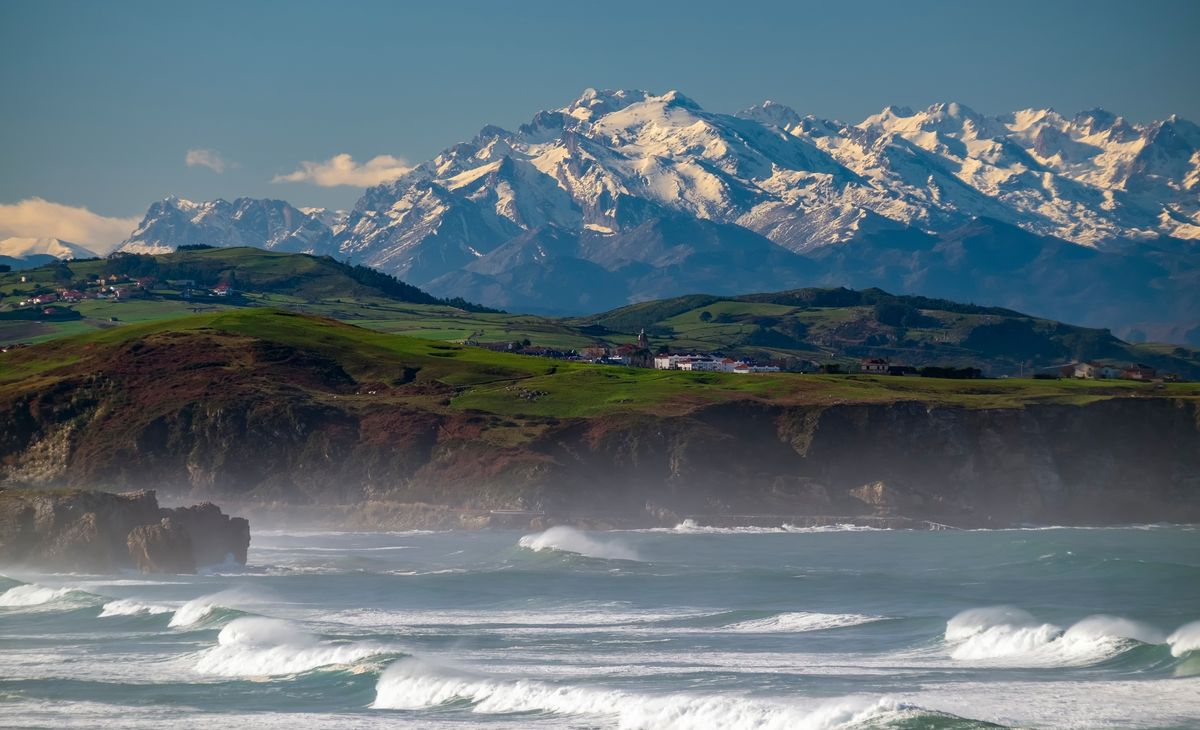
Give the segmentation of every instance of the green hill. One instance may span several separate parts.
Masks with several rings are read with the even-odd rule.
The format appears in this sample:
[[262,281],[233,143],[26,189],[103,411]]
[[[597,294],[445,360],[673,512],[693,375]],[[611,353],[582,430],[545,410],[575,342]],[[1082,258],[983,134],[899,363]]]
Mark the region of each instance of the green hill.
[[[384,332],[450,342],[504,343],[529,341],[532,346],[565,350],[632,343],[644,327],[654,350],[716,352],[779,364],[789,369],[812,370],[832,362],[851,372],[861,358],[885,358],[897,365],[977,368],[991,376],[1017,376],[1056,372],[1056,366],[1076,360],[1095,360],[1122,366],[1140,362],[1189,379],[1200,378],[1200,353],[1181,347],[1127,344],[1105,330],[1077,327],[1008,310],[912,296],[895,296],[879,290],[808,289],[733,297],[694,295],[646,302],[587,317],[559,319],[492,311],[461,301],[444,301],[370,268],[346,265],[329,258],[245,248],[184,250],[160,256],[125,256],[59,263],[25,271],[0,274],[0,343],[33,343],[127,324],[262,307],[277,308],[335,319]],[[31,296],[73,287],[86,293],[82,302],[55,302],[47,307],[19,305]],[[133,295],[119,299],[93,297],[101,286],[112,284]],[[230,285],[234,294],[218,297],[211,289],[220,284]],[[128,286],[140,278],[146,288]]]
[[898,365],[975,367],[992,376],[1052,373],[1064,362],[1097,360],[1121,366],[1139,362],[1189,378],[1200,377],[1200,352],[1181,347],[1131,344],[1118,339],[1106,330],[1078,327],[1009,310],[914,296],[898,296],[876,289],[805,289],[730,297],[695,295],[636,304],[570,322],[603,330],[616,338],[630,338],[644,327],[653,345],[679,351],[720,351],[732,355],[810,365],[829,362],[852,368],[860,358],[885,358]]

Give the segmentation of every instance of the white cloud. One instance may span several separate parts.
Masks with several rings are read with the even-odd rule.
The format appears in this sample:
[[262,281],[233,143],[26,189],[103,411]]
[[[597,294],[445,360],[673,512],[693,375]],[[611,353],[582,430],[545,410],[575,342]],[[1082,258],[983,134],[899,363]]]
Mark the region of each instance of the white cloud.
[[207,149],[191,149],[186,152],[185,161],[188,167],[203,166],[219,174],[232,165],[226,161],[215,151]]
[[302,161],[299,169],[289,174],[275,176],[272,182],[310,182],[323,187],[343,186],[368,187],[395,179],[413,168],[404,160],[390,155],[379,155],[361,164],[355,162],[351,155],[343,153],[336,155],[324,162]]
[[14,204],[0,204],[0,239],[12,237],[52,237],[80,244],[100,254],[109,252],[128,237],[140,221],[140,217],[121,218],[101,216],[83,207],[76,207],[50,202],[37,197],[26,199]]

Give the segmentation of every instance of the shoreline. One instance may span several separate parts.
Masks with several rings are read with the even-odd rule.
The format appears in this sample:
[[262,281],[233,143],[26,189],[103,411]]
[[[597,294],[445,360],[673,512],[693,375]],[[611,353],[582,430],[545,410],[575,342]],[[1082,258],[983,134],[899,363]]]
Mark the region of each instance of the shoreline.
[[1147,529],[1155,527],[1186,527],[1198,524],[1193,522],[1046,523],[985,524],[981,522],[956,524],[934,518],[893,515],[792,515],[668,513],[627,515],[454,508],[423,503],[371,502],[354,505],[293,505],[222,499],[222,505],[250,519],[253,531],[276,532],[289,530],[379,533],[432,530],[437,531],[517,530],[542,531],[556,526],[595,531],[650,530],[735,530],[739,528],[786,531],[788,527],[801,531],[841,527],[845,529],[910,531],[914,532],[1070,529]]

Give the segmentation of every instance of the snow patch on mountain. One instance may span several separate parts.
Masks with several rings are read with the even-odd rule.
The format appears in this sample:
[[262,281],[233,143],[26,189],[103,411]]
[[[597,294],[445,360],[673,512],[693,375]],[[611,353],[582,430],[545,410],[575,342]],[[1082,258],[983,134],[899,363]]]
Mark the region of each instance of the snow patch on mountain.
[[50,256],[60,259],[72,259],[93,258],[98,255],[82,245],[51,237],[10,237],[0,240],[0,257],[8,257],[16,259],[24,259],[34,256]]

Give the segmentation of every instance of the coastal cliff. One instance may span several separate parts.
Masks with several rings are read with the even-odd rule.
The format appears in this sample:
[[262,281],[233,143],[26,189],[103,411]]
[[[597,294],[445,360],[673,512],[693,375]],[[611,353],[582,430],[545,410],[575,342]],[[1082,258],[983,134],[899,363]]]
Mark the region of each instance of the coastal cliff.
[[181,508],[160,508],[153,490],[118,494],[85,490],[47,491],[0,489],[0,560],[9,565],[27,564],[42,569],[101,572],[132,568],[149,573],[194,573],[198,567],[220,564],[230,559],[245,565],[250,537],[247,520],[228,516],[211,503]]
[[[142,488],[151,484],[180,497],[231,500],[240,505],[338,505],[360,507],[369,503],[425,504],[451,509],[438,524],[482,511],[513,510],[581,519],[666,523],[696,516],[747,515],[899,517],[968,526],[1002,526],[1020,523],[1078,524],[1200,520],[1200,412],[1195,401],[1134,397],[1079,405],[1034,405],[1012,409],[976,409],[911,402],[792,407],[744,401],[701,408],[682,415],[635,414],[537,423],[536,437],[506,446],[489,439],[504,428],[495,418],[469,414],[450,416],[400,409],[361,414],[283,406],[188,407],[130,433],[127,450],[97,448],[99,413],[55,436],[56,423],[39,424],[23,447],[5,452],[0,477],[8,484]],[[46,459],[50,438],[63,457]],[[422,519],[401,513],[392,520]]]
[[[879,376],[741,376],[578,365],[379,333],[326,320],[266,310],[136,326],[6,353],[0,372],[0,486],[28,488],[157,489],[176,498],[219,501],[245,514],[310,515],[315,521],[365,527],[525,526],[553,522],[605,525],[672,524],[689,517],[715,522],[848,519],[896,524],[920,520],[963,526],[1200,521],[1200,389],[1194,385],[1031,380],[959,381]],[[138,538],[154,545],[174,533],[171,524]]]

